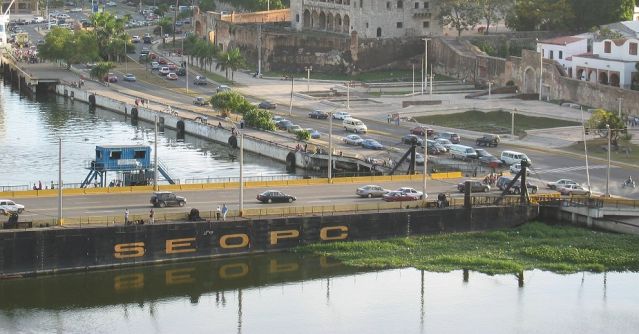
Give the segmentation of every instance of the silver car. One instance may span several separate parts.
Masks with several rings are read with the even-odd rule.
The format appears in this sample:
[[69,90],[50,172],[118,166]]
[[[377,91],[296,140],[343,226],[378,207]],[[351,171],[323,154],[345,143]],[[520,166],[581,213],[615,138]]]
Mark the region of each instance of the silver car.
[[367,185],[365,186],[360,187],[356,190],[356,194],[361,197],[365,197],[369,198],[376,197],[383,197],[383,195],[391,191],[383,188],[383,187],[376,185]]
[[23,205],[15,203],[14,201],[5,199],[0,199],[0,214],[13,213],[21,213],[23,212],[25,208]]
[[343,138],[343,142],[346,144],[351,145],[360,145],[362,144],[363,140],[360,136],[355,134],[351,134]]

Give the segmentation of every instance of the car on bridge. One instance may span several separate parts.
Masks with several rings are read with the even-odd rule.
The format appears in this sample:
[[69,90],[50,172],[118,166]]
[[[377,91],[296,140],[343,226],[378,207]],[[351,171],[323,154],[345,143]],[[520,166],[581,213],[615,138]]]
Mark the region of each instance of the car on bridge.
[[584,187],[580,185],[574,184],[569,184],[559,188],[557,190],[563,195],[573,196],[574,195],[584,195],[588,196],[592,193],[589,190]]
[[376,150],[380,150],[384,149],[384,146],[375,140],[373,139],[366,139],[362,141],[361,146],[364,148]]
[[366,185],[361,187],[357,188],[356,193],[357,196],[370,198],[375,197],[382,197],[387,193],[391,191],[377,185]]
[[150,203],[155,207],[159,207],[161,208],[169,206],[178,206],[182,207],[186,205],[186,198],[184,197],[178,196],[171,192],[165,191],[161,191],[157,192],[154,192],[150,199]]
[[361,145],[363,141],[363,140],[360,136],[355,134],[351,134],[351,135],[346,136],[343,138],[343,142],[346,144],[351,145]]
[[559,188],[563,187],[567,185],[577,185],[578,183],[572,180],[568,179],[559,179],[559,180],[552,182],[547,183],[547,187],[550,189],[555,190]]
[[277,190],[269,190],[264,192],[257,195],[257,200],[263,203],[284,202],[291,203],[296,200],[296,196],[289,195]]
[[[489,192],[491,189],[489,185],[485,184],[480,181],[469,180],[470,184],[470,188],[471,192]],[[465,192],[465,188],[466,182],[462,182],[457,185],[457,188],[459,192]]]
[[400,191],[391,191],[383,195],[383,200],[387,202],[393,202],[400,201],[398,202],[407,201],[414,201],[418,199],[406,193],[404,193]]
[[19,214],[23,212],[25,208],[24,205],[18,204],[11,200],[5,199],[0,199],[0,214],[18,213]]
[[416,190],[416,189],[408,187],[402,187],[396,190],[397,191],[410,195],[409,196],[415,197],[413,198],[415,199],[423,199],[428,197],[427,193],[425,196],[422,192]]

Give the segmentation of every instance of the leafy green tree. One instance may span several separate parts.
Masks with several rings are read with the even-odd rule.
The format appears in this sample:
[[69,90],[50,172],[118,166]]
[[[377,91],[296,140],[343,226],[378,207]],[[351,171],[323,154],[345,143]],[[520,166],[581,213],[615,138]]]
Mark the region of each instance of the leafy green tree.
[[173,32],[173,22],[172,18],[166,17],[162,17],[158,22],[158,26],[154,29],[154,33],[158,35],[165,34],[172,34]]
[[65,63],[68,69],[71,65],[94,60],[98,58],[98,50],[95,37],[92,33],[85,31],[80,31],[74,32],[67,29],[59,28],[54,28],[50,33],[45,36],[44,43],[38,47],[41,58],[53,61],[60,61]]
[[[96,13],[91,16],[91,22],[94,27],[93,31],[96,37],[99,50],[103,59],[108,60],[118,57],[118,55],[124,52],[124,48],[122,42],[123,38],[128,40],[128,35],[124,32],[125,20],[121,18],[117,18],[109,12],[102,12],[100,13]],[[118,47],[119,44],[122,47]]]
[[90,77],[95,79],[102,82],[103,78],[116,66],[113,63],[109,62],[99,62],[91,69],[90,73]]
[[239,48],[234,48],[225,53],[220,54],[216,65],[216,69],[222,70],[226,71],[225,72],[226,79],[228,79],[229,69],[231,72],[231,82],[234,78],[234,72],[245,65],[245,61],[243,57],[240,52]]
[[514,4],[514,0],[478,0],[478,6],[479,4],[481,18],[486,22],[486,28],[484,33],[488,34],[490,27],[493,22],[498,22],[503,16],[508,8]]
[[634,0],[569,0],[575,17],[574,22],[571,26],[571,30],[579,31],[580,30],[585,30],[591,27],[621,21],[632,20],[634,6],[638,3]]
[[258,129],[271,131],[275,131],[275,125],[272,119],[272,113],[266,110],[259,109],[251,105],[253,107],[244,113],[244,119],[247,125]]
[[201,12],[214,11],[215,11],[216,7],[215,2],[214,0],[200,0],[198,5]]
[[602,136],[607,135],[607,125],[612,129],[611,134],[611,140],[615,146],[619,137],[621,133],[626,131],[621,131],[621,129],[625,129],[624,123],[615,113],[601,109],[597,109],[592,115],[587,123],[587,127],[598,130],[598,131]]
[[297,139],[301,141],[305,141],[310,139],[310,133],[309,131],[304,129],[304,130],[297,131],[296,134]]
[[211,97],[210,102],[214,109],[218,109],[224,117],[228,116],[231,112],[239,109],[245,103],[245,98],[236,91],[231,91],[227,92],[223,92],[215,94]]
[[458,31],[458,37],[464,31],[473,29],[480,21],[481,18],[480,11],[477,1],[473,0],[442,0],[440,4],[440,20],[443,25],[449,25]]

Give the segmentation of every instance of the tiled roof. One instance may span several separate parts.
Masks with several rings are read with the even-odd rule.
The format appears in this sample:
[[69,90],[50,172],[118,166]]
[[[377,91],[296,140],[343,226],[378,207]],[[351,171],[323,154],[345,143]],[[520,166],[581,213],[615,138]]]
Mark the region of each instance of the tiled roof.
[[574,43],[579,41],[584,40],[583,38],[571,36],[561,36],[563,37],[558,37],[550,39],[540,41],[540,43],[547,44],[560,45],[564,45]]

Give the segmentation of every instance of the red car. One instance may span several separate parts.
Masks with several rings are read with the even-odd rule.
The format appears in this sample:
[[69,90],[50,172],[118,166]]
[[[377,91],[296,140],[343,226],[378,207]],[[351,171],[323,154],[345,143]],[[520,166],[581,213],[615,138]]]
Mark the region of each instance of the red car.
[[166,59],[162,58],[161,58],[158,60],[159,64],[165,65],[169,63],[168,62]]
[[118,81],[118,77],[113,73],[108,73],[103,79],[103,81],[111,83],[114,83]]
[[383,196],[383,200],[387,202],[402,201],[414,201],[418,199],[419,198],[410,195],[410,194],[399,191],[393,191],[388,193]]
[[427,128],[420,126],[418,126],[410,130],[410,133],[419,136],[424,136],[424,133],[426,133],[428,137],[432,136],[434,133],[433,129]]
[[177,66],[176,64],[170,63],[166,66],[168,66],[170,71],[176,71],[178,67]]

